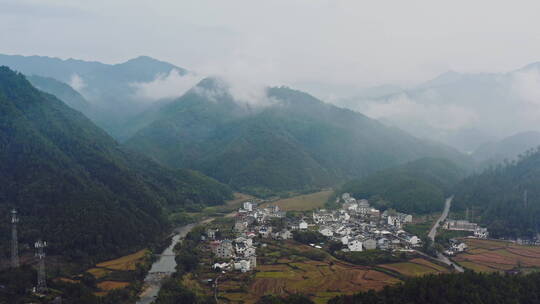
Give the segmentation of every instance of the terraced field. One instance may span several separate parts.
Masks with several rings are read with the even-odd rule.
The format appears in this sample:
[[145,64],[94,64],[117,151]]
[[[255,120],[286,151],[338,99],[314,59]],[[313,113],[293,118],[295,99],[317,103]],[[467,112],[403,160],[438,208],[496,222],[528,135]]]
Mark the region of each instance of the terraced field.
[[534,246],[526,246],[504,241],[481,240],[475,239],[463,239],[470,248],[467,252],[458,255],[453,259],[464,267],[475,271],[484,272],[500,272],[515,269],[533,271],[540,268],[540,247]]
[[[308,295],[317,303],[323,303],[338,294],[351,294],[372,289],[379,290],[385,286],[399,283],[399,279],[391,275],[392,272],[405,276],[416,276],[426,274],[448,272],[447,269],[422,258],[418,258],[402,263],[379,265],[388,269],[390,274],[380,271],[371,267],[355,265],[327,256],[324,260],[320,261],[294,256],[279,256],[274,264],[259,264],[255,273],[250,276],[243,275],[240,277],[227,274],[220,279],[219,295],[228,303],[254,303],[262,296],[268,294],[277,294],[300,293]],[[302,252],[315,249],[309,246],[304,245],[289,241],[284,246]],[[279,252],[279,248],[272,249],[272,254]]]
[[318,208],[322,208],[334,191],[330,190],[326,190],[319,192],[296,196],[280,200],[270,203],[263,204],[262,206],[275,205],[279,206],[282,210],[289,211],[303,211],[310,210]]
[[432,274],[447,273],[448,271],[446,268],[430,262],[424,259],[418,258],[405,262],[380,265],[378,266],[393,271],[405,276],[410,276],[410,277],[427,275],[428,274]]

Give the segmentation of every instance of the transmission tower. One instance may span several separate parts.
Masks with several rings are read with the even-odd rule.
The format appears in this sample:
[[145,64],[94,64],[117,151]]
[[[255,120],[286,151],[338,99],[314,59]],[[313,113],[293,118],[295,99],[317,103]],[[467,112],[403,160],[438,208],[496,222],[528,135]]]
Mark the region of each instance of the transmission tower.
[[19,219],[17,215],[17,212],[14,208],[11,212],[12,235],[11,244],[11,266],[14,268],[20,267],[19,266],[18,243],[17,226],[18,221],[19,223]]
[[40,240],[34,243],[34,245],[36,249],[36,257],[38,257],[39,261],[38,270],[37,291],[39,292],[43,292],[47,290],[46,282],[45,261],[45,255],[44,248],[47,247],[47,242]]

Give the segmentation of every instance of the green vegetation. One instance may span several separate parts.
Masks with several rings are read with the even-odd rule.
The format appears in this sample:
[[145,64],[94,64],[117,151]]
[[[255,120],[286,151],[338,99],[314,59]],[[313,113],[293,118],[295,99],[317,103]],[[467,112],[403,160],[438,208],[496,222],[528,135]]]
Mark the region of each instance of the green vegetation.
[[203,172],[243,192],[254,193],[263,197],[292,190],[300,191],[318,189],[355,177],[363,176],[389,166],[395,165],[421,157],[446,157],[459,161],[466,161],[466,157],[453,150],[420,140],[393,128],[389,128],[359,113],[326,104],[305,93],[282,87],[269,89],[270,105],[253,107],[234,100],[223,83],[214,79],[205,79],[196,87],[180,98],[163,107],[153,123],[142,129],[133,137],[127,141],[126,145],[174,168],[192,168]]
[[[169,210],[185,210],[207,205],[220,204],[233,196],[227,187],[201,174],[186,170],[172,170],[164,168],[147,158],[122,149],[115,141],[78,112],[71,109],[55,97],[37,90],[21,75],[2,66],[0,73],[0,211],[7,219],[11,208],[18,208],[21,220],[19,236],[23,255],[29,253],[24,249],[41,237],[49,242],[48,252],[52,255],[60,255],[67,260],[78,264],[81,268],[111,257],[121,256],[154,244],[168,232],[169,226],[166,215]],[[7,256],[9,232],[9,221],[3,220],[0,224],[0,237],[3,255]]]
[[372,291],[364,292],[349,296],[341,296],[330,299],[329,304],[347,304],[351,303],[366,304],[396,304],[400,303],[433,304],[452,304],[471,303],[480,304],[503,303],[536,303],[540,297],[540,272],[524,276],[518,275],[481,274],[468,271],[462,274],[452,274],[430,275],[422,277],[408,279],[403,283],[396,286],[389,286],[378,292]]
[[473,220],[487,226],[492,237],[533,237],[540,229],[540,223],[538,219],[540,215],[540,169],[540,150],[531,150],[516,161],[503,164],[486,170],[468,178],[455,187],[455,198],[451,209],[462,212],[468,208],[470,214],[474,216]]
[[307,230],[305,231],[293,231],[293,239],[298,242],[306,244],[310,244],[314,243],[316,244],[321,242],[325,242],[327,239],[326,237],[317,231]]
[[358,265],[375,265],[387,263],[394,263],[406,261],[409,259],[405,253],[397,254],[392,253],[387,251],[379,250],[367,250],[360,252],[349,252],[337,251],[333,254],[337,257],[336,258]]
[[429,158],[424,158],[393,168],[387,169],[371,175],[366,178],[352,181],[346,184],[337,191],[337,193],[349,192],[356,198],[368,198],[377,207],[383,209],[391,208],[396,209],[401,212],[421,214],[429,213],[442,210],[444,205],[444,201],[450,190],[456,184],[465,176],[465,171],[449,160]]

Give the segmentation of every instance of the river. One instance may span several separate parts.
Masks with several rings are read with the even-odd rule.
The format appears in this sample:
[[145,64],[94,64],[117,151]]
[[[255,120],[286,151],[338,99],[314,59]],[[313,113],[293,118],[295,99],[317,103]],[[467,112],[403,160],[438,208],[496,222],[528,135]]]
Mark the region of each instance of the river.
[[146,277],[145,277],[143,290],[136,304],[150,304],[156,299],[164,279],[169,277],[176,272],[176,264],[174,250],[175,245],[185,237],[189,231],[190,231],[199,223],[193,223],[175,229],[175,235],[173,236],[171,244],[164,250],[157,261],[153,263],[151,268]]

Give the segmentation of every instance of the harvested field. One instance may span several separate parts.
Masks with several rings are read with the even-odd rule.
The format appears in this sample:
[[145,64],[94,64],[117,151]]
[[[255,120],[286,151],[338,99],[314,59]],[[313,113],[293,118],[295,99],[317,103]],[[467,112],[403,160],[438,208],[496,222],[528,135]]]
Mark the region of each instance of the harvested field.
[[136,264],[144,258],[148,251],[146,250],[142,250],[135,253],[112,260],[100,263],[95,266],[99,267],[114,270],[126,271],[129,270],[136,270]]
[[112,271],[108,269],[104,268],[92,268],[88,270],[87,271],[87,272],[93,275],[96,279],[100,279],[111,273]]
[[521,269],[525,268],[532,269],[540,267],[540,247],[519,245],[514,243],[502,241],[471,239],[464,239],[470,249],[456,256],[454,260],[465,267],[473,270],[483,272],[504,271],[514,269]]
[[396,263],[389,264],[379,265],[380,267],[394,271],[403,275],[412,277],[417,276],[421,276],[429,274],[436,274],[440,273],[447,272],[447,270],[440,266],[432,263],[426,260],[420,259],[415,259],[408,262]]
[[111,291],[111,290],[124,288],[130,285],[129,284],[128,282],[114,281],[102,281],[104,282],[99,282],[97,285],[98,288],[104,291]]
[[262,206],[273,205],[279,206],[282,210],[289,211],[303,211],[310,210],[318,208],[322,208],[334,191],[330,190],[326,190],[319,192],[291,197],[289,198],[283,199],[270,203],[263,204]]

